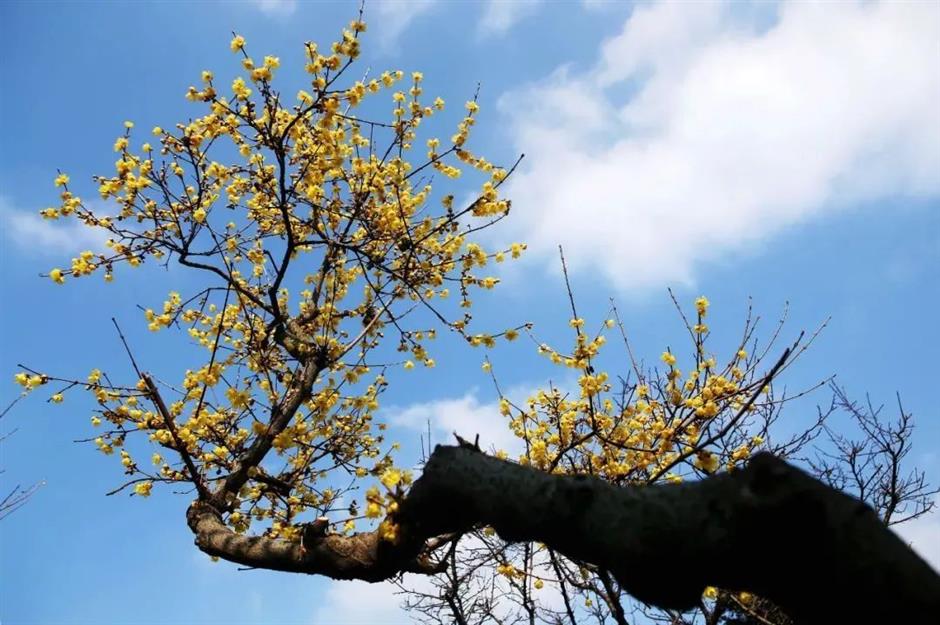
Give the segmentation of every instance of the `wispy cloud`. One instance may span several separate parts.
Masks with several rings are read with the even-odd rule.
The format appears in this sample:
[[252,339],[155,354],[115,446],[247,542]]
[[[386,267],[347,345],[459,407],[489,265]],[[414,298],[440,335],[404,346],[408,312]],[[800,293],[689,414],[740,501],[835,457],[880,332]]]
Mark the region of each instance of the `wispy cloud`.
[[626,4],[616,0],[582,0],[581,5],[586,9],[594,11],[599,11],[609,9],[622,8]]
[[897,533],[925,560],[937,571],[940,571],[940,501],[937,504],[932,512],[917,519],[895,526]]
[[297,0],[252,0],[252,4],[256,6],[260,11],[268,15],[287,16],[291,15],[296,11],[298,4]]
[[488,0],[482,17],[478,26],[480,33],[484,35],[499,35],[508,32],[515,24],[536,12],[543,0]]
[[[375,33],[379,44],[388,51],[396,45],[400,36],[404,33],[414,20],[426,14],[438,4],[438,0],[369,0],[365,5],[365,18],[369,26],[370,34]],[[251,5],[266,15],[274,17],[289,17],[305,4],[298,0],[250,0]],[[350,3],[350,17],[353,16],[358,4]],[[307,0],[307,4],[315,8],[315,3]]]
[[5,241],[22,253],[33,256],[65,258],[84,250],[100,251],[104,249],[108,234],[105,230],[91,228],[73,219],[46,220],[36,213],[14,208],[6,198],[0,196],[0,230]]
[[594,269],[622,289],[637,289],[673,281],[692,282],[699,264],[764,242],[784,228],[847,205],[903,196],[935,197],[940,193],[940,114],[935,106],[940,87],[940,62],[936,53],[940,32],[940,8],[934,3],[855,2],[782,4],[777,11],[745,11],[739,4],[718,2],[664,3],[638,5],[618,35],[600,45],[596,64],[583,73],[564,66],[546,78],[505,95],[500,106],[510,119],[514,147],[527,154],[527,166],[507,184],[515,215],[507,225],[513,238],[524,237],[539,261],[553,259],[559,243],[564,244],[571,267]]
[[438,0],[378,0],[372,3],[367,3],[365,16],[370,28],[370,32],[375,32],[380,45],[387,50],[395,46],[399,38],[411,24],[416,19],[426,14],[436,6]]
[[[314,614],[313,621],[315,625],[325,624],[336,625],[404,625],[414,622],[401,607],[406,591],[414,598],[416,593],[436,596],[439,591],[428,576],[405,574],[400,587],[392,582],[370,583],[358,581],[333,581],[325,591],[323,601]],[[509,598],[513,593],[509,582],[503,577],[498,575],[491,581],[497,588],[491,614],[496,622],[509,622],[518,609],[518,605]],[[539,605],[551,610],[560,611],[564,609],[564,599],[557,587],[550,583],[539,594]],[[533,570],[538,575],[551,579],[552,571],[547,550],[534,553]],[[470,535],[460,541],[461,549],[479,550],[483,544],[476,538]],[[457,554],[458,561],[462,554],[459,550]]]
[[475,391],[471,391],[460,397],[421,402],[401,407],[390,407],[386,413],[386,417],[391,424],[424,432],[430,423],[433,436],[439,441],[451,440],[454,432],[467,439],[472,439],[479,434],[480,446],[487,450],[492,449],[504,450],[512,456],[517,455],[523,451],[522,442],[509,429],[508,420],[500,414],[498,402],[480,402]]
[[[324,593],[323,602],[314,613],[313,624],[348,625],[362,625],[367,623],[377,625],[406,624],[412,622],[400,607],[402,603],[401,589],[391,582],[371,583],[359,581],[332,581]],[[426,576],[405,575],[405,583],[408,588],[426,592],[434,591],[431,582]]]

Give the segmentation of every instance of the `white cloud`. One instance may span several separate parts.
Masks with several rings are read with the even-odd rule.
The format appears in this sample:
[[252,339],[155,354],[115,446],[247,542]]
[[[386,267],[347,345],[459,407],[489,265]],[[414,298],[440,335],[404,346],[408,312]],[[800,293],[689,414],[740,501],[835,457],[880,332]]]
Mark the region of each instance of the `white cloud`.
[[46,220],[35,212],[28,212],[14,208],[5,198],[0,197],[0,230],[4,239],[25,254],[37,256],[65,258],[84,250],[102,251],[109,234],[101,229],[91,228],[73,219],[61,218],[57,220]]
[[521,20],[535,13],[543,0],[488,0],[482,18],[478,25],[480,33],[485,35],[492,34],[498,35],[505,33]]
[[[377,35],[380,45],[387,49],[392,47],[397,42],[398,38],[410,25],[417,18],[434,8],[438,0],[379,0],[373,3],[367,3],[365,18],[370,27],[370,32],[374,31]],[[369,17],[372,13],[376,17]]]
[[453,432],[470,441],[479,434],[480,446],[487,450],[496,449],[505,451],[514,457],[523,451],[522,441],[515,436],[509,428],[508,420],[499,413],[498,402],[481,403],[473,390],[460,397],[412,404],[404,407],[390,407],[387,412],[387,418],[390,424],[425,432],[430,422],[434,443],[453,443]]
[[918,518],[912,521],[896,526],[897,533],[925,560],[937,571],[940,572],[940,501],[931,513]]
[[528,156],[526,166],[507,184],[514,211],[508,235],[528,241],[536,259],[555,264],[558,243],[564,244],[570,267],[596,270],[624,290],[675,282],[691,282],[700,263],[756,246],[786,227],[851,204],[891,197],[936,196],[940,191],[940,115],[935,105],[940,95],[940,11],[935,3],[793,3],[780,6],[777,15],[743,10],[733,3],[663,3],[637,6],[617,36],[602,43],[595,66],[581,75],[564,66],[543,80],[504,95],[500,106],[511,119],[513,145]]
[[[317,625],[378,625],[407,624],[413,622],[400,607],[403,599],[400,589],[390,582],[370,583],[359,581],[332,581],[324,594],[324,602],[314,614],[313,623]],[[432,587],[431,582],[426,576],[405,575],[405,583],[408,588],[424,591],[430,591]]]
[[252,0],[252,3],[265,14],[287,16],[291,15],[296,11],[297,5],[297,0]]
[[[313,625],[395,625],[415,622],[401,606],[405,597],[402,591],[437,596],[439,591],[434,587],[432,579],[423,575],[405,574],[401,588],[390,582],[370,583],[359,581],[331,581],[324,594],[323,602],[314,613]],[[511,615],[518,613],[518,604],[508,597],[514,594],[505,578],[497,575],[492,581],[497,587],[495,604],[491,607],[496,621],[512,621]],[[560,611],[564,609],[564,600],[558,588],[549,582],[538,596],[540,606],[551,610]],[[548,579],[553,578],[547,552],[541,551],[535,554],[533,565],[535,574]],[[461,540],[461,549],[479,549],[483,543],[471,535]],[[459,549],[457,554],[458,562],[462,554]]]
[[598,11],[610,9],[617,9],[625,7],[625,3],[615,0],[582,0],[581,4],[586,9],[592,11]]

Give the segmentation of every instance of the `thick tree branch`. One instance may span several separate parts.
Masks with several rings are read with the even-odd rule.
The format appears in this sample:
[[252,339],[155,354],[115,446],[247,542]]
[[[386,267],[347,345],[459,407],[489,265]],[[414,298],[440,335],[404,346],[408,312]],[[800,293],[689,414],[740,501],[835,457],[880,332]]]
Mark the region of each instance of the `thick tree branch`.
[[493,526],[505,540],[538,540],[571,558],[594,563],[611,571],[626,591],[641,600],[661,607],[684,610],[696,606],[706,585],[751,592],[776,602],[799,623],[860,622],[917,622],[940,613],[940,577],[878,519],[870,507],[829,487],[769,454],[757,454],[746,469],[688,484],[619,488],[588,476],[553,476],[481,454],[465,447],[438,447],[403,505],[403,524],[424,535],[460,530],[478,522]]
[[357,533],[351,536],[328,534],[318,537],[309,545],[261,536],[247,536],[236,533],[224,523],[220,513],[211,506],[197,501],[187,510],[187,521],[196,538],[196,546],[207,554],[250,567],[289,572],[323,575],[335,579],[356,579],[374,582],[386,580],[403,572],[434,574],[443,570],[429,559],[421,545],[394,545],[379,538],[378,532]]
[[240,536],[231,532],[214,511],[195,505],[190,512],[190,524],[197,536],[197,543],[205,552],[252,566],[378,581],[403,571],[432,573],[439,569],[426,558],[426,539],[446,533],[463,531],[480,524],[490,525],[507,541],[538,541],[573,559],[594,563],[610,571],[624,590],[640,600],[667,609],[686,610],[697,606],[705,585],[750,592],[774,601],[799,624],[842,622],[871,623],[894,622],[921,623],[940,613],[940,577],[881,521],[867,505],[828,486],[769,454],[756,455],[745,469],[692,483],[620,488],[591,477],[552,475],[485,455],[469,446],[438,446],[401,506],[397,519],[403,539],[397,546],[381,541],[372,532],[346,537],[327,535],[304,555],[297,544],[264,538]]

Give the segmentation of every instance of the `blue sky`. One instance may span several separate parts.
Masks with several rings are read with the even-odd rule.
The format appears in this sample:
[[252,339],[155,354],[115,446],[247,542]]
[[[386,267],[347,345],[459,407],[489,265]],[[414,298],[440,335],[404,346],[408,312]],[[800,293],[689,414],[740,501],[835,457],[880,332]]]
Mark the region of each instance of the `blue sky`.
[[[666,345],[681,343],[683,329],[665,290],[671,286],[686,304],[704,292],[713,302],[712,327],[719,346],[740,329],[749,296],[770,325],[789,301],[791,336],[833,318],[814,348],[786,373],[787,386],[804,387],[834,374],[852,393],[888,403],[900,392],[918,427],[913,457],[935,482],[940,481],[940,414],[936,404],[940,250],[940,70],[940,10],[931,3],[747,4],[423,2],[367,2],[363,68],[424,71],[426,91],[456,104],[470,97],[480,81],[481,115],[473,146],[499,163],[528,155],[508,188],[514,213],[490,235],[497,240],[526,240],[531,251],[492,294],[478,300],[478,321],[501,328],[530,320],[548,342],[565,342],[568,314],[555,248],[564,243],[581,314],[599,323],[615,297],[637,351],[652,362]],[[148,370],[173,372],[186,351],[148,333],[136,305],[151,306],[187,279],[178,271],[121,272],[112,286],[93,278],[59,286],[37,276],[97,242],[82,230],[41,222],[35,212],[56,203],[55,169],[68,172],[79,194],[95,195],[91,176],[112,168],[111,144],[128,118],[144,129],[184,120],[198,111],[182,96],[204,68],[229,78],[239,70],[227,46],[233,30],[245,36],[254,55],[277,54],[286,83],[300,82],[303,41],[328,43],[355,14],[356,3],[267,2],[97,3],[6,2],[0,5],[0,62],[4,83],[0,96],[0,257],[4,278],[0,354],[0,404],[16,398],[12,377],[19,363],[82,377],[93,367],[117,371],[128,366],[109,319],[117,316]],[[149,499],[103,496],[121,480],[117,462],[73,441],[93,434],[84,398],[53,407],[37,395],[19,404],[0,424],[2,431],[19,430],[2,448],[2,490],[41,479],[47,482],[29,504],[0,524],[0,619],[5,623],[224,623],[405,622],[388,588],[255,571],[212,563],[194,548],[183,514],[189,498],[160,491]],[[413,446],[428,418],[441,440],[452,429],[496,438],[505,434],[493,420],[495,395],[480,367],[483,353],[444,338],[434,355],[439,367],[397,376],[385,402],[399,439]],[[530,347],[520,342],[489,353],[503,386],[533,389],[554,374]],[[933,517],[910,529],[910,538],[932,559],[940,542],[940,521]],[[794,423],[829,397],[824,392],[791,409]]]

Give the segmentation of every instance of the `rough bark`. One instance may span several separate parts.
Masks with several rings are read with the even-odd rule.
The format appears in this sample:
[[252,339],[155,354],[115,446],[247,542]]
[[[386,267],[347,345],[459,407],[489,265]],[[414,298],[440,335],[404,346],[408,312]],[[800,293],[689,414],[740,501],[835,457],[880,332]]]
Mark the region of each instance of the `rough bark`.
[[350,536],[328,534],[315,538],[309,545],[261,536],[248,536],[236,533],[225,524],[220,513],[210,505],[197,501],[192,504],[187,512],[187,521],[196,538],[195,542],[198,548],[207,554],[250,567],[280,571],[323,575],[335,579],[350,580],[355,579],[373,582],[383,581],[403,572],[431,574],[440,572],[440,566],[430,561],[423,540],[419,543],[403,541],[396,545],[380,539],[377,532],[358,533]]
[[326,535],[302,551],[299,545],[263,538],[234,535],[214,510],[194,503],[189,519],[201,550],[250,566],[378,581],[404,571],[432,573],[438,570],[427,557],[426,541],[433,536],[489,524],[507,541],[538,541],[573,559],[594,563],[612,572],[623,588],[637,599],[664,608],[683,610],[697,606],[705,585],[750,592],[774,601],[798,623],[933,623],[940,611],[940,576],[879,520],[870,507],[768,454],[757,454],[746,468],[693,483],[620,488],[591,477],[552,475],[485,455],[470,446],[438,447],[403,502],[398,516],[403,538],[397,546],[380,540],[372,532],[348,537]]

